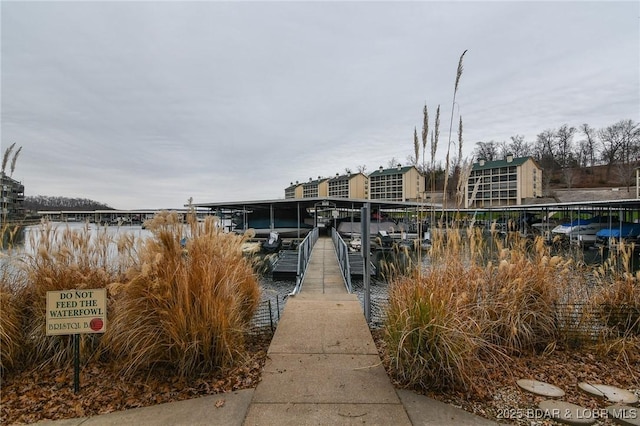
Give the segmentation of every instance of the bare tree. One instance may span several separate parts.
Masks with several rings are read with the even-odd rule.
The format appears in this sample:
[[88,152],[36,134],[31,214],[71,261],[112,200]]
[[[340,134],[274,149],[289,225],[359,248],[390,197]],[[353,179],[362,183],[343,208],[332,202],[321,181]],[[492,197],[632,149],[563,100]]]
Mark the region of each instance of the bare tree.
[[575,154],[575,158],[578,165],[581,168],[588,170],[590,158],[588,144],[586,140],[580,140],[576,148]]
[[638,124],[630,120],[622,120],[615,125],[620,133],[620,148],[618,152],[617,162],[617,166],[616,170],[619,178],[627,187],[627,191],[630,192],[630,188],[635,176],[635,170],[640,163],[640,128]]
[[544,170],[543,177],[543,190],[548,191],[552,177],[558,166],[554,156],[555,152],[554,144],[555,142],[555,131],[548,129],[537,135],[536,141],[533,150],[534,157]]
[[547,129],[537,135],[535,144],[533,148],[533,152],[534,156],[538,161],[542,161],[545,157],[553,159],[555,156],[555,130]]
[[433,168],[430,168],[426,171],[428,172],[427,177],[428,181],[426,186],[432,191],[442,188],[442,186],[444,179],[444,175],[445,171],[443,165],[441,161],[435,162]]
[[559,164],[561,168],[571,167],[574,162],[574,158],[573,137],[576,133],[576,129],[565,124],[557,130],[555,139],[556,139],[557,148],[554,157]]
[[607,167],[606,170],[606,180],[610,179],[611,171],[617,159],[623,143],[623,134],[620,122],[599,130],[598,135],[602,145],[601,157]]
[[509,151],[509,146],[507,142],[505,141],[500,141],[502,142],[497,142],[497,149],[500,155],[496,158],[505,159],[508,154],[512,154],[510,150]]
[[497,143],[494,141],[485,142],[479,141],[481,142],[476,142],[476,148],[474,151],[474,155],[476,159],[483,159],[487,161],[495,161],[498,157],[498,150]]
[[584,139],[580,141],[580,146],[579,151],[582,156],[584,156],[584,162],[586,166],[591,167],[595,166],[595,160],[597,156],[597,145],[596,147],[597,139],[596,130],[588,125],[589,124],[583,123],[579,129],[583,135]]
[[510,153],[515,157],[526,157],[532,155],[532,148],[530,143],[526,142],[523,135],[515,135],[510,137],[511,141],[508,145],[508,153]]
[[564,124],[556,131],[556,143],[557,149],[554,157],[560,168],[564,182],[568,188],[571,188],[575,179],[575,172],[574,168],[576,164],[574,154],[573,137],[576,132],[575,128]]
[[393,157],[388,161],[387,166],[387,168],[392,169],[390,168],[394,168],[401,164],[399,160],[398,160],[394,157]]

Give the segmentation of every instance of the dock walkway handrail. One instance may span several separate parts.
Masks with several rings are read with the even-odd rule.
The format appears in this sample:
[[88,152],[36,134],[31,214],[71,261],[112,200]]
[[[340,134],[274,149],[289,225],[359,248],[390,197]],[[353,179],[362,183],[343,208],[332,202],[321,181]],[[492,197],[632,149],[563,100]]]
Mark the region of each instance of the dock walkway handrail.
[[294,289],[289,295],[296,295],[300,290],[308,262],[310,258],[312,249],[319,237],[319,228],[315,227],[303,240],[298,247],[297,271],[296,276],[296,285]]
[[351,276],[349,257],[349,250],[347,245],[338,232],[332,227],[332,239],[335,247],[338,260],[344,280],[346,288],[349,293],[352,293]]

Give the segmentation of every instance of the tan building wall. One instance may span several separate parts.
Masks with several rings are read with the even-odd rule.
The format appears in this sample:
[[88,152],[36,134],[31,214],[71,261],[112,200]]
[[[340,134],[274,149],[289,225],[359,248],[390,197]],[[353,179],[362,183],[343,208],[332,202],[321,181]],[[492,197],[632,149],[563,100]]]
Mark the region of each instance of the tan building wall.
[[542,170],[532,158],[530,158],[517,168],[518,182],[518,204],[522,204],[522,200],[526,198],[534,198],[542,196]]
[[296,182],[295,184],[291,183],[289,187],[285,188],[285,199],[300,198],[304,197],[303,196],[303,185]]
[[324,179],[319,182],[318,183],[318,196],[321,197],[327,197],[328,195],[328,179]]
[[352,174],[351,173],[342,175],[336,174],[336,176],[327,180],[328,197],[345,198],[366,198],[367,178],[364,174],[360,173]]
[[[380,193],[380,186],[376,194],[378,199],[383,199],[403,201],[415,201],[424,195],[425,184],[424,178],[416,168],[412,166],[397,168],[373,172],[368,176],[362,173],[355,173],[351,175],[338,175],[333,178],[320,178],[299,184],[293,185],[285,189],[285,198],[333,197],[341,197],[357,199],[371,199],[371,177],[380,178],[376,174],[380,174],[382,179],[389,179],[393,181],[391,191],[393,196],[384,192]],[[344,192],[345,182],[347,187]]]
[[305,198],[324,197],[328,196],[328,179],[319,177],[317,180],[311,180],[307,182],[301,184],[302,189],[300,198]]
[[368,199],[368,180],[367,176],[362,173],[358,173],[350,177],[349,182],[349,198],[360,199]]
[[425,194],[425,180],[423,175],[419,172],[417,168],[411,167],[405,174],[403,196],[405,201],[418,201],[422,199]]
[[488,162],[481,160],[474,164],[465,189],[465,208],[471,208],[476,207],[481,208],[486,207],[508,205],[521,205],[526,198],[542,197],[542,170],[532,157],[526,157],[514,158],[508,155],[505,159]]
[[369,199],[378,200],[401,201],[415,201],[424,191],[424,179],[416,168],[412,166],[403,167],[399,166],[397,168],[383,169],[381,168],[369,175]]

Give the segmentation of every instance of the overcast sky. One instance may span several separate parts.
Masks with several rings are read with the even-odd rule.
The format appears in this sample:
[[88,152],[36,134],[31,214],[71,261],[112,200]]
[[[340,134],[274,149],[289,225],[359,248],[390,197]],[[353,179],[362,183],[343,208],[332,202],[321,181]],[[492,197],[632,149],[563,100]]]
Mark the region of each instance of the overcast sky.
[[[640,2],[626,2],[432,2],[91,2],[1,2],[1,139],[3,152],[12,142],[23,147],[13,177],[25,183],[25,194],[89,198],[119,209],[181,208],[191,196],[195,202],[280,199],[291,182],[332,175],[365,165],[370,172],[394,158],[405,164],[413,151],[413,127],[421,131],[423,105],[428,105],[433,125],[436,107],[441,104],[441,125],[437,161],[445,158],[458,57],[467,49],[453,117],[463,116],[464,155],[470,157],[477,141],[506,141],[518,133],[531,142],[543,130],[585,123],[600,129],[625,118],[640,122]],[[450,139],[457,140],[456,123]]]

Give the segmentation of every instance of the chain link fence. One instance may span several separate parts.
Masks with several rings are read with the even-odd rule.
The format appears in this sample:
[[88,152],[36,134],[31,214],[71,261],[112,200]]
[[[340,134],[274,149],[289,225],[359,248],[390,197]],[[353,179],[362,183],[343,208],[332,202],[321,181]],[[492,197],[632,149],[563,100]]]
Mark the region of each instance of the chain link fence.
[[583,342],[596,342],[603,339],[616,338],[631,334],[640,336],[640,309],[634,306],[585,303],[569,303],[565,304],[554,304],[556,327],[561,337],[565,337],[567,341],[576,343]]
[[257,309],[250,324],[250,334],[273,334],[281,317],[286,301],[287,295],[282,295],[276,294],[262,300]]

